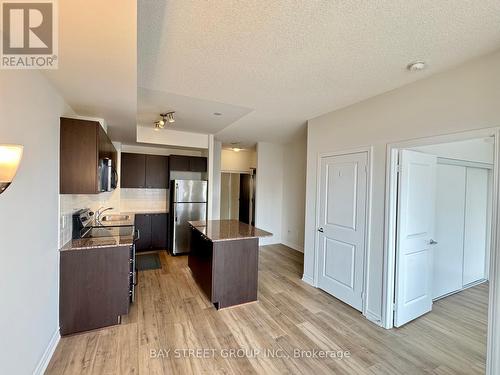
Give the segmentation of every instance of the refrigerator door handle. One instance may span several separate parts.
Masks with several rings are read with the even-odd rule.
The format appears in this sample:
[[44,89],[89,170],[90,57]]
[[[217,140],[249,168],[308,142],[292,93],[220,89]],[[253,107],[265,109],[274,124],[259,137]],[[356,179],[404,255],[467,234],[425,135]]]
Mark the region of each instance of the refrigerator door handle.
[[[175,224],[173,224],[172,227],[172,253],[175,254],[176,252],[176,233],[177,229]],[[176,223],[178,218],[177,215],[176,205],[174,203],[173,205],[173,212],[175,223]]]

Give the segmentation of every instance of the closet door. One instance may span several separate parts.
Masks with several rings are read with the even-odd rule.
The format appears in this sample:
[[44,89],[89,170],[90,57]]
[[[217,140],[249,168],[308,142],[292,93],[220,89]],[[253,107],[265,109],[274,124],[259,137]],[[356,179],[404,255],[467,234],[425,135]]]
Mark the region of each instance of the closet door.
[[464,233],[465,200],[466,172],[466,168],[462,166],[438,164],[437,169],[436,214],[436,239],[439,243],[433,248],[434,256],[433,300],[452,292],[462,289]]
[[466,185],[466,194],[465,223],[464,246],[463,286],[481,280],[485,278],[487,231],[488,180],[488,170],[477,168],[467,168]]

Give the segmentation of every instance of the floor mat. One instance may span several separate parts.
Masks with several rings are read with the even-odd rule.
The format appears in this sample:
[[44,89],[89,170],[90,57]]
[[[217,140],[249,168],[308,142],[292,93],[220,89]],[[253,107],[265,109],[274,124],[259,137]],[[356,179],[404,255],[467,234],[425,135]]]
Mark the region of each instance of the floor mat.
[[136,255],[136,267],[138,271],[150,270],[155,269],[160,269],[161,267],[161,263],[160,258],[158,254],[145,254],[143,255]]

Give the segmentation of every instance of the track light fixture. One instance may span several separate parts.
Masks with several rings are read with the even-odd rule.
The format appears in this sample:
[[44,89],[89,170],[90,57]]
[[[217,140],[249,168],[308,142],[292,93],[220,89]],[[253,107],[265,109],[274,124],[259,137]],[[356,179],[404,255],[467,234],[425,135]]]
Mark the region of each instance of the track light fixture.
[[176,112],[172,111],[170,112],[166,112],[159,115],[163,118],[162,119],[154,122],[155,128],[154,130],[159,131],[157,130],[164,129],[166,124],[169,123],[171,124],[175,122],[175,113]]

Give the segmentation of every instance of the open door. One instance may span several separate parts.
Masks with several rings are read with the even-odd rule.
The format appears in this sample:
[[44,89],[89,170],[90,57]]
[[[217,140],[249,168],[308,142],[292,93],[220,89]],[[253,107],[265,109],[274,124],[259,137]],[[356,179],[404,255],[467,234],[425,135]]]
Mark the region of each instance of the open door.
[[251,209],[251,201],[252,179],[252,175],[248,174],[241,174],[240,177],[239,205],[239,221],[249,224],[251,223],[251,219],[250,215]]
[[399,157],[399,175],[397,228],[395,306],[394,325],[399,327],[416,318],[432,310],[432,291],[433,259],[432,248],[435,243],[434,239],[435,213],[436,179],[437,160],[436,156],[408,150],[401,150]]

